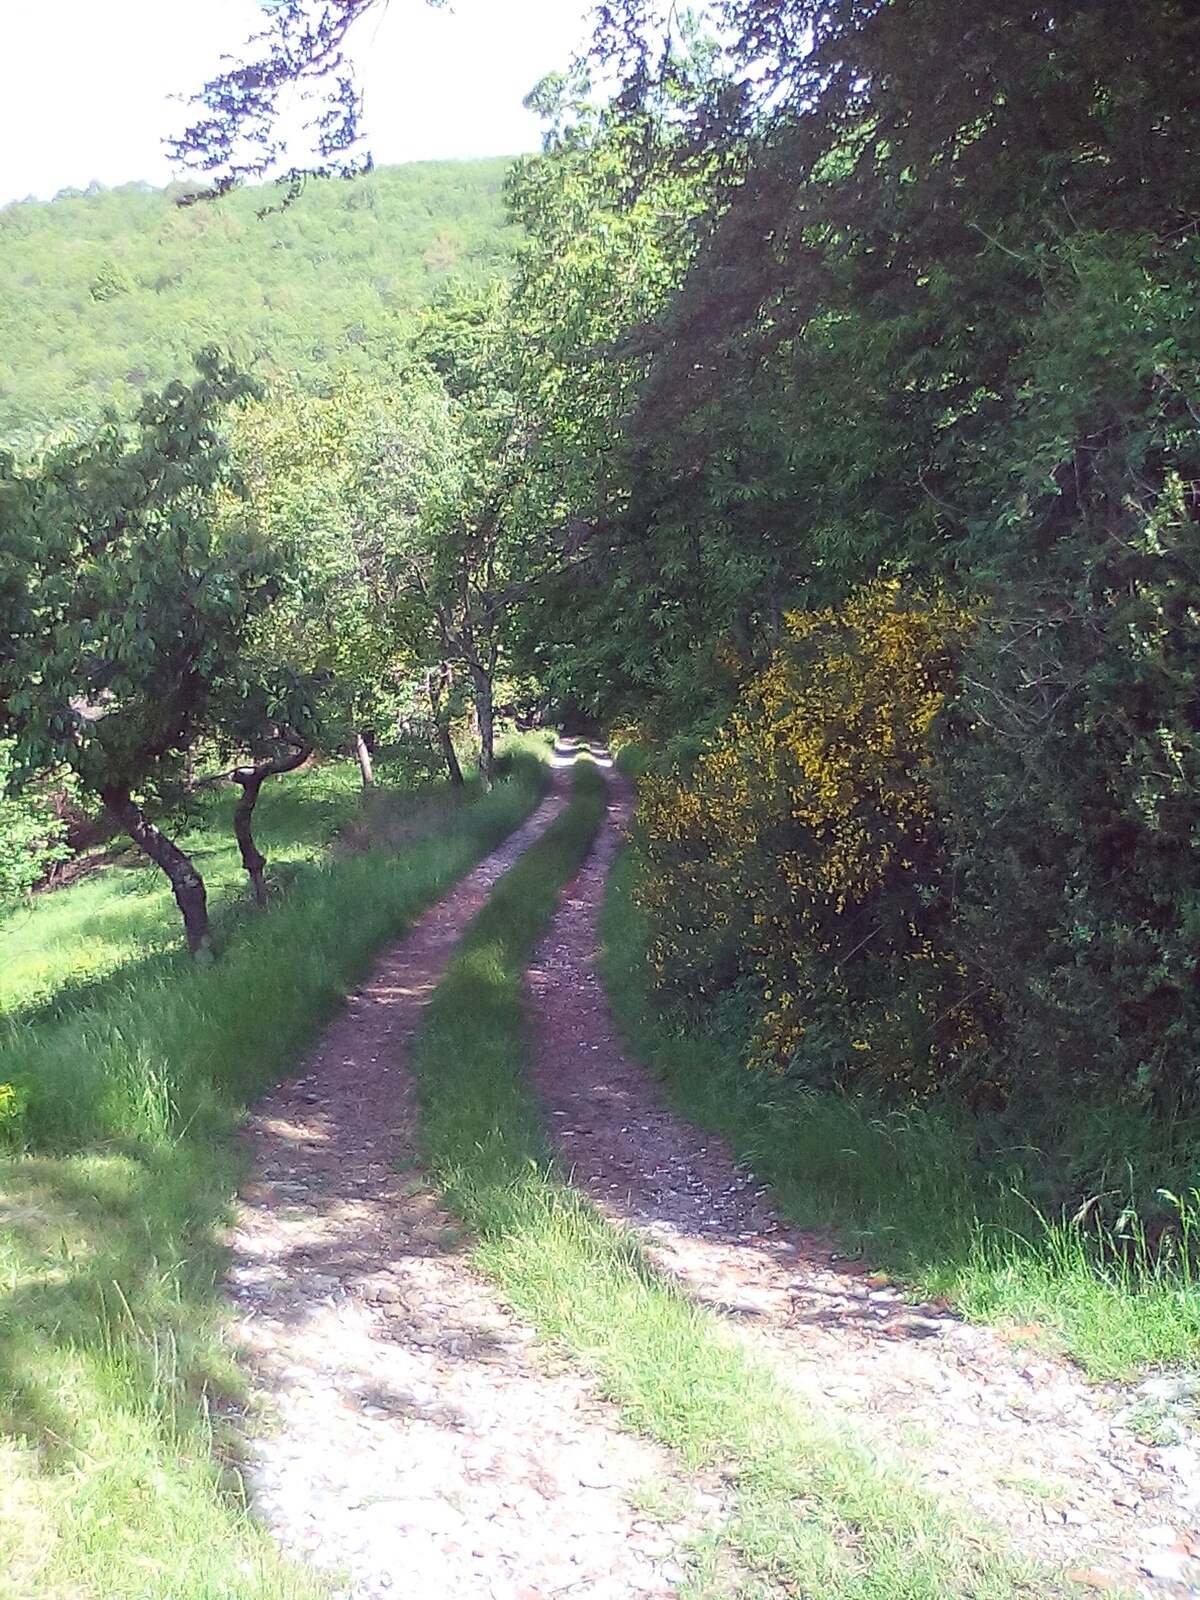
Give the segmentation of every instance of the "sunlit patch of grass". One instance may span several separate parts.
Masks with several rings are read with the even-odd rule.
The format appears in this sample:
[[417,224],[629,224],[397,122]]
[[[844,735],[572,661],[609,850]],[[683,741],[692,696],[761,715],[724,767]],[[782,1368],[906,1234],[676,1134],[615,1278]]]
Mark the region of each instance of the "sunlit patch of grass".
[[923,1297],[948,1297],[969,1316],[1029,1328],[1044,1346],[1068,1352],[1096,1378],[1124,1377],[1148,1367],[1200,1361],[1200,1288],[1190,1270],[1200,1236],[1197,1195],[1163,1196],[1174,1217],[1174,1252],[1151,1249],[1135,1222],[1121,1238],[1088,1209],[1072,1217],[1038,1209],[1023,1196],[1035,1192],[1053,1158],[1026,1150],[1001,1151],[990,1165],[981,1160],[962,1117],[937,1104],[894,1110],[750,1073],[740,1064],[737,1046],[717,1033],[686,1032],[664,1019],[647,987],[646,928],[633,900],[637,861],[627,850],[614,869],[604,910],[602,967],[610,1005],[632,1051],[658,1073],[679,1109],[697,1124],[728,1136],[739,1160],[769,1184],[780,1211],[800,1226],[833,1230],[849,1253],[860,1253],[903,1278]]
[[279,1562],[262,1532],[251,1523],[237,1494],[222,1492],[213,1460],[208,1400],[234,1381],[220,1343],[213,1289],[221,1258],[214,1223],[223,1210],[237,1167],[229,1156],[222,1170],[205,1154],[178,1151],[134,1157],[96,1153],[76,1157],[12,1159],[0,1166],[5,1201],[0,1223],[0,1419],[10,1447],[0,1453],[7,1537],[26,1551],[19,1594],[89,1596],[134,1600],[155,1595],[217,1600],[222,1596],[304,1597],[320,1589]]
[[[112,980],[62,1004],[8,1018],[0,1032],[0,1083],[16,1082],[26,1098],[16,1125],[25,1147],[0,1163],[0,1593],[38,1600],[313,1600],[326,1586],[279,1557],[267,1534],[248,1517],[221,1407],[240,1405],[242,1381],[223,1339],[224,1308],[217,1287],[224,1260],[223,1235],[245,1158],[232,1134],[250,1100],[288,1070],[374,954],[531,811],[544,780],[544,767],[530,761],[507,783],[455,813],[445,828],[397,853],[386,849],[331,864],[318,863],[303,806],[292,810],[293,859],[309,861],[267,912],[229,921],[218,963],[200,970],[172,949],[124,965]],[[316,832],[327,844],[334,818],[327,810]],[[290,849],[282,831],[276,837],[282,859]]]
[[[549,1157],[545,1126],[523,1075],[527,1049],[522,971],[555,906],[558,890],[579,864],[605,805],[595,774],[584,771],[569,811],[501,883],[471,928],[436,994],[411,1057],[423,1105],[419,1147],[443,1193],[480,1238],[475,1258],[524,1316],[588,1367],[631,1424],[676,1450],[685,1464],[719,1475],[728,1487],[731,1509],[716,1543],[752,1573],[741,1593],[793,1592],[835,1600],[1009,1600],[1020,1592],[1060,1593],[1052,1577],[1028,1574],[998,1551],[995,1537],[962,1524],[894,1472],[884,1470],[833,1422],[802,1407],[769,1370],[753,1361],[708,1312],[687,1300],[650,1267],[635,1237],[610,1226],[564,1179]],[[731,1593],[711,1586],[725,1570],[714,1551],[695,1551],[695,1594]]]
[[54,1541],[54,1514],[51,1500],[37,1480],[36,1466],[29,1447],[0,1439],[0,1483],[4,1490],[3,1513],[0,1517],[0,1600],[20,1600],[35,1592],[49,1600],[58,1600],[64,1591],[47,1587],[39,1582],[39,1574],[44,1568]]
[[[60,1007],[75,997],[87,999],[93,985],[119,970],[179,944],[181,937],[179,914],[164,876],[131,848],[120,850],[116,861],[64,888],[39,895],[0,923],[0,1014],[52,1002]],[[336,832],[350,823],[359,808],[357,768],[352,763],[331,761],[265,787],[256,818],[262,845],[275,873],[293,874],[300,865],[320,859]],[[202,870],[215,912],[244,896],[246,881],[231,828],[232,794],[208,791],[199,798],[197,815],[178,837]]]
[[[1018,1232],[980,1220],[970,1257],[947,1285],[964,1311],[974,1317],[1045,1328],[1054,1343],[1069,1351],[1095,1377],[1126,1377],[1151,1367],[1200,1364],[1200,1286],[1194,1281],[1186,1248],[1182,1259],[1158,1256],[1141,1243],[1096,1232],[1069,1218],[1051,1219],[1035,1213]],[[1185,1234],[1194,1233],[1195,1197],[1181,1205]]]

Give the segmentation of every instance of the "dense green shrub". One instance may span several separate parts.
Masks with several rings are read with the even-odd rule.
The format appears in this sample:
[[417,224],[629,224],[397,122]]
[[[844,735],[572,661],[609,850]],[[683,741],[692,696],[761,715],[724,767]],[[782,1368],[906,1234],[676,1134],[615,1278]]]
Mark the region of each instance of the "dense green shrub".
[[[981,619],[965,639],[960,675],[936,676],[938,653],[911,631],[906,645],[948,698],[944,714],[890,746],[885,787],[872,763],[877,724],[863,706],[913,703],[904,659],[877,625],[852,624],[857,643],[845,656],[846,623],[862,604],[792,618],[790,639],[688,776],[648,787],[645,813],[656,876],[646,888],[665,983],[692,1004],[738,1004],[752,1025],[752,1053],[822,1080],[905,1093],[955,1086],[975,1107],[1005,1107],[1013,1134],[1055,1142],[1064,1105],[1107,1106],[1108,1152],[1096,1145],[1091,1180],[1111,1171],[1122,1141],[1120,1111],[1170,1118],[1200,1110],[1200,827],[1200,613],[1197,578],[1200,459],[1200,344],[1192,311],[1195,244],[1079,237],[1040,260],[1045,298],[1013,360],[1013,402],[974,441],[957,435],[952,458],[960,498],[977,509],[955,559]],[[925,827],[918,838],[879,830],[881,795],[912,785],[915,749]],[[856,705],[848,685],[876,687]],[[871,796],[870,825],[858,814]]]
[[994,996],[993,1059],[1009,1093],[1024,1102],[1059,1097],[1106,1098],[1165,1116],[1200,1108],[1200,831],[1196,801],[1200,788],[1200,499],[1200,342],[1194,316],[1195,242],[1077,240],[1048,263],[1044,314],[1031,328],[1012,410],[984,444],[1002,513],[975,534],[975,558],[992,571],[993,604],[965,667],[963,693],[941,764],[938,803],[951,822],[954,947],[976,983]]

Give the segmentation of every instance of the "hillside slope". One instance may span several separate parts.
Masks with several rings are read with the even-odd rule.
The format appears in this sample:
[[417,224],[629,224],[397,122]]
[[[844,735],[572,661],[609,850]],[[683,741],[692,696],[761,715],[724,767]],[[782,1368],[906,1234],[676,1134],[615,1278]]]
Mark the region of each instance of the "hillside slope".
[[189,369],[192,351],[218,341],[262,373],[310,373],[344,364],[367,367],[384,358],[402,332],[405,317],[425,301],[444,277],[491,273],[507,258],[511,230],[505,223],[501,194],[506,158],[381,168],[353,180],[311,182],[292,207],[260,218],[263,192],[244,189],[215,204],[176,205],[181,190],[160,191],[137,185],[14,204],[0,210],[0,438],[28,439],[56,425],[92,417],[109,402],[125,409],[138,390]]

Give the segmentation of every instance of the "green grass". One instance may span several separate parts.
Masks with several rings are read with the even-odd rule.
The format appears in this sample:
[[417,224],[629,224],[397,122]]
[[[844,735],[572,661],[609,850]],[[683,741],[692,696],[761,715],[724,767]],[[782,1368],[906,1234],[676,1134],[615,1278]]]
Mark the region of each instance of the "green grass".
[[[720,1538],[768,1585],[826,1600],[992,1600],[1029,1591],[1034,1579],[1009,1564],[978,1530],[966,1528],[898,1475],[884,1471],[832,1421],[806,1411],[768,1370],[749,1359],[709,1313],[690,1303],[651,1270],[634,1238],[607,1225],[550,1161],[544,1124],[524,1077],[527,1037],[522,990],[523,968],[602,817],[604,797],[597,774],[583,770],[569,811],[505,878],[471,927],[435,995],[411,1058],[422,1102],[421,1149],[435,1182],[480,1240],[476,1259],[524,1316],[586,1364],[632,1424],[677,1450],[687,1465],[721,1473],[736,1507]],[[694,1595],[711,1592],[712,1550],[698,1554]],[[1060,1592],[1044,1575],[1035,1580],[1038,1595]]]
[[[782,1213],[802,1226],[832,1229],[847,1249],[904,1278],[920,1296],[947,1296],[969,1316],[1026,1328],[1031,1339],[1068,1353],[1095,1377],[1122,1377],[1153,1366],[1195,1364],[1200,1356],[1200,1286],[1174,1260],[1154,1255],[1136,1235],[1124,1244],[1097,1234],[1093,1217],[1077,1220],[1038,1211],[1023,1195],[1036,1194],[1045,1181],[1045,1157],[1037,1171],[1027,1150],[994,1151],[990,1162],[981,1161],[966,1118],[937,1105],[890,1112],[859,1099],[807,1090],[787,1081],[752,1074],[740,1065],[736,1043],[719,1035],[682,1031],[661,1016],[647,987],[646,928],[633,899],[638,869],[634,851],[625,851],[613,873],[604,911],[602,968],[610,1003],[631,1050],[657,1072],[684,1116],[729,1138],[738,1158],[767,1183]],[[1185,1244],[1197,1234],[1197,1195],[1179,1197]]]
[[[165,876],[119,836],[108,850],[115,860],[64,888],[34,896],[30,902],[0,920],[0,1016],[37,1008],[56,1008],[93,999],[111,975],[181,945],[181,922]],[[255,815],[255,834],[269,861],[269,876],[275,884],[287,884],[304,868],[322,859],[337,835],[361,847],[446,820],[459,799],[446,785],[431,783],[428,766],[400,748],[379,762],[379,788],[364,795],[356,762],[328,761],[265,785]],[[195,814],[177,836],[203,875],[218,934],[246,908],[246,880],[232,831],[232,787],[198,794]]]
[[[305,867],[266,913],[227,918],[220,962],[202,970],[171,949],[140,956],[132,936],[122,943],[134,956],[87,993],[8,1018],[0,1034],[0,1083],[15,1082],[27,1098],[19,1132],[26,1148],[0,1162],[0,1591],[39,1600],[292,1600],[322,1592],[315,1580],[284,1562],[246,1515],[235,1461],[217,1465],[231,1444],[221,1407],[237,1407],[241,1381],[224,1348],[218,1278],[224,1259],[222,1233],[245,1161],[232,1134],[248,1102],[287,1071],[382,943],[394,936],[532,810],[545,767],[522,760],[512,781],[456,811],[442,828],[397,853],[383,850]],[[278,853],[312,858],[311,819],[300,806],[289,823],[276,816]]]

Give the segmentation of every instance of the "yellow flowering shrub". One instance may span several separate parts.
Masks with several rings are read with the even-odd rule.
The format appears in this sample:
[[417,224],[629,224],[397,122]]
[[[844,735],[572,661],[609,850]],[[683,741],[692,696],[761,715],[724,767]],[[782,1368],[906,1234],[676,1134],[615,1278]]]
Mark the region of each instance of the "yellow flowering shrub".
[[763,671],[746,685],[731,717],[688,775],[645,780],[638,813],[650,868],[640,895],[653,929],[652,957],[659,986],[695,1009],[735,992],[751,1011],[752,1056],[759,1061],[920,1094],[958,1070],[974,1028],[961,994],[962,971],[938,944],[940,839],[929,780],[934,729],[955,679],[957,657],[971,619],[942,595],[905,595],[897,582],[877,581],[856,591],[840,610],[793,613],[786,620],[786,641]]

